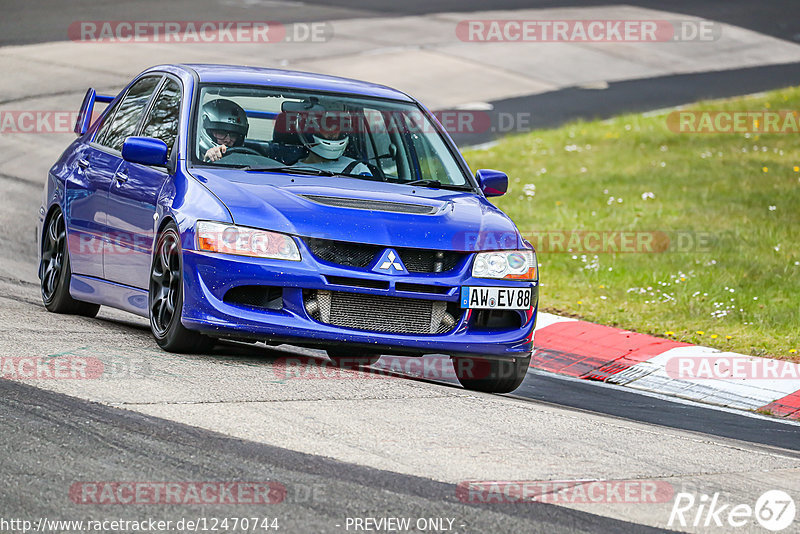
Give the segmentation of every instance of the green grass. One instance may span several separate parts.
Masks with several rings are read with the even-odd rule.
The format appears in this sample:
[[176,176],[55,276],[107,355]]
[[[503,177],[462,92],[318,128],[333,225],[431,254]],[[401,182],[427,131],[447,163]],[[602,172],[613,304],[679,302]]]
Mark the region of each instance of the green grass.
[[[509,193],[495,203],[511,216],[524,234],[551,231],[599,231],[664,232],[673,238],[669,251],[656,253],[562,253],[540,249],[541,309],[627,329],[742,353],[798,360],[800,345],[800,154],[797,134],[683,134],[669,131],[665,114],[624,115],[608,121],[577,122],[555,129],[507,137],[488,149],[464,152],[472,168],[495,168],[510,174]],[[752,97],[694,104],[690,110],[800,110],[800,88],[790,88]],[[676,252],[673,247],[677,234],[710,236],[707,248]],[[527,184],[535,184],[535,196],[529,196],[522,188]],[[655,198],[642,198],[650,191]]]

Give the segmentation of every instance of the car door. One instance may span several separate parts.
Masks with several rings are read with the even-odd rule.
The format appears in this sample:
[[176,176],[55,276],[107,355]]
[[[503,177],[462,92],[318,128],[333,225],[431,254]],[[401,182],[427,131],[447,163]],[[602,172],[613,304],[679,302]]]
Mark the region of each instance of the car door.
[[105,278],[103,256],[109,242],[110,230],[108,223],[108,191],[116,176],[122,161],[120,149],[125,138],[134,133],[145,107],[162,77],[162,75],[144,77],[132,84],[126,93],[105,116],[103,124],[98,129],[93,141],[83,147],[67,190],[68,206],[68,221],[71,236],[70,251],[73,273]]
[[[149,284],[150,260],[154,237],[156,205],[160,191],[169,177],[166,168],[139,164],[123,161],[109,189],[109,227],[115,240],[105,249],[104,260],[105,275],[108,280],[147,290]],[[161,139],[168,146],[168,159],[172,157],[172,152],[178,132],[181,102],[181,84],[176,78],[165,77],[142,121],[139,131],[140,135]]]
[[102,258],[104,243],[107,233],[107,210],[108,188],[120,162],[119,158],[89,144],[80,146],[76,152],[75,166],[66,184],[65,218],[68,228],[71,271],[76,274],[103,278],[103,267]]

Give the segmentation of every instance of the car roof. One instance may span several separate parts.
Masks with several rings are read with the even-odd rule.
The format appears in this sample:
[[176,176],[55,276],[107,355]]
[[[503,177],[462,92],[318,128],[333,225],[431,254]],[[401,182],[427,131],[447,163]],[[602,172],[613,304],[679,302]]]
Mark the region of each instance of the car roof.
[[259,85],[343,93],[384,98],[409,102],[415,102],[412,98],[400,91],[383,85],[340,77],[299,71],[258,67],[211,64],[183,64],[175,66],[194,71],[197,75],[201,83],[222,83]]

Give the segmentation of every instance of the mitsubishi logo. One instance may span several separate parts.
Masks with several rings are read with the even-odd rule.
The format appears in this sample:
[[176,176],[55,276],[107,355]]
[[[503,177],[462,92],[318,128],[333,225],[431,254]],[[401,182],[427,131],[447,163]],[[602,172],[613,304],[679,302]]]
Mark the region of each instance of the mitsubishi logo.
[[397,259],[395,253],[391,250],[387,256],[387,260],[380,265],[380,269],[385,270],[390,270],[392,267],[399,271],[403,270],[403,266],[395,260]]
[[398,255],[393,249],[386,249],[376,263],[374,270],[377,271],[398,274],[402,274],[407,273],[406,269],[403,264]]

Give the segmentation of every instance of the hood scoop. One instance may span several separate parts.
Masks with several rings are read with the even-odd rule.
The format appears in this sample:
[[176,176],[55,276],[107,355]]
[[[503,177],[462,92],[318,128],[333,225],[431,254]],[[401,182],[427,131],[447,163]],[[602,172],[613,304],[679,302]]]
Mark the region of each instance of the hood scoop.
[[431,215],[439,211],[439,207],[421,204],[417,204],[365,199],[346,198],[320,195],[313,195],[305,194],[300,196],[311,201],[321,204],[330,206],[374,211],[426,215]]

